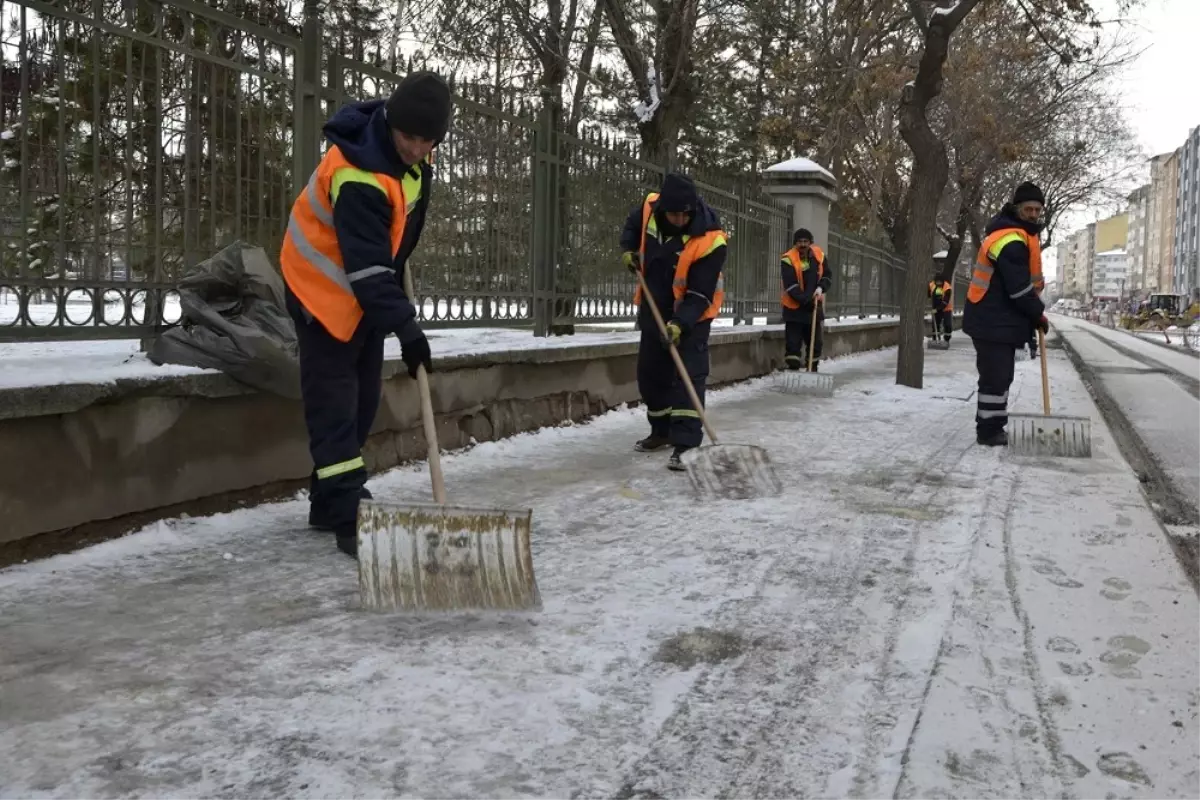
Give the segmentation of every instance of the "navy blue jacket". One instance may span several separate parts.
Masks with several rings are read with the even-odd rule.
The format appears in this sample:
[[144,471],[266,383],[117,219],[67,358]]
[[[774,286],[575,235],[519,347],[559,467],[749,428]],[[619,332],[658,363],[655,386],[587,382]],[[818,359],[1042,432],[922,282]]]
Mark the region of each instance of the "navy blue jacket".
[[[694,261],[689,270],[686,292],[680,305],[676,309],[673,292],[674,272],[684,245],[682,236],[663,237],[658,238],[647,234],[645,259],[643,264],[646,280],[655,303],[667,321],[675,320],[685,332],[694,326],[712,302],[727,255],[728,246],[720,246],[711,253]],[[690,237],[700,236],[710,231],[721,229],[720,219],[715,210],[700,199],[686,234]],[[641,242],[643,204],[638,204],[629,214],[620,238],[621,250],[637,252]],[[664,221],[658,216],[656,223],[660,232],[664,230]],[[657,211],[652,205],[652,213],[657,215]]]
[[[1029,250],[1024,241],[1014,241],[1004,246],[993,262],[995,269],[986,292],[979,302],[973,303],[968,298],[963,307],[963,331],[974,339],[1022,346],[1029,340],[1031,328],[1040,320],[1045,310],[1044,304],[1032,287]],[[1039,235],[1042,229],[1040,224],[1022,222],[1008,206],[990,220],[985,230],[985,236],[1003,228],[1020,228],[1033,235]]]
[[[815,274],[815,263],[810,251],[803,290],[799,285],[796,271],[791,262],[786,256],[782,257],[780,264],[782,284],[790,296],[801,304],[799,309],[782,308],[782,317],[785,322],[794,322],[811,323],[811,318],[814,308],[813,296],[816,288],[820,287],[826,296],[830,290],[831,286],[832,271],[826,254],[823,275],[819,281],[811,279]],[[824,319],[824,305],[822,304],[819,318]]]
[[[391,252],[391,226],[394,213],[404,213],[393,209],[387,195],[371,184],[351,181],[343,184],[333,208],[334,226],[344,266],[367,324],[376,329],[395,332],[403,344],[423,336],[416,319],[416,309],[403,289],[403,270],[420,237],[424,225],[433,176],[432,165],[425,163],[414,167],[403,162],[395,148],[384,114],[384,100],[348,104],[328,120],[322,130],[328,142],[338,146],[347,160],[358,169],[389,175],[399,180],[411,169],[423,170],[421,197],[407,219],[404,236],[398,252]],[[379,271],[357,280],[352,277],[355,273],[376,266],[388,266],[390,271]]]

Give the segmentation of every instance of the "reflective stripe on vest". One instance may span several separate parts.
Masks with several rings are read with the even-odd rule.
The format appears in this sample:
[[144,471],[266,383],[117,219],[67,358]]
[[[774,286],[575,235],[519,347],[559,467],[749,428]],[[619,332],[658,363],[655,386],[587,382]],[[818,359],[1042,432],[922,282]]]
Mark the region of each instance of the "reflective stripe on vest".
[[[688,276],[692,263],[709,255],[718,248],[727,244],[727,237],[723,230],[714,230],[695,237],[686,235],[682,237],[684,245],[676,263],[672,285],[676,309],[688,292],[687,285]],[[645,262],[646,240],[648,232],[657,235],[657,226],[652,213],[652,205],[658,198],[658,193],[649,193],[644,201],[642,217],[642,232],[639,250],[641,270],[645,274]],[[724,276],[719,273],[714,295],[708,307],[698,321],[707,321],[717,317],[724,302]],[[633,304],[640,305],[642,297],[640,283],[634,293]]]
[[415,206],[423,189],[423,169],[411,170],[402,181],[388,175],[361,170],[350,163],[334,145],[326,154],[293,204],[281,252],[281,266],[284,279],[305,309],[324,326],[333,337],[344,342],[349,341],[360,323],[363,313],[352,288],[353,282],[393,270],[393,264],[362,265],[350,274],[346,272],[333,223],[333,207],[341,190],[349,183],[367,184],[384,193],[393,209],[389,236],[393,261],[403,241],[407,215]]
[[[796,273],[798,285],[803,292],[805,287],[803,275],[805,271],[801,266],[801,260],[799,256],[798,248],[794,247],[783,254],[782,258],[789,261]],[[824,277],[825,256],[822,249],[815,245],[810,245],[810,250],[817,262],[817,278],[818,282]],[[786,308],[794,310],[800,308],[800,303],[790,296],[787,290],[788,286],[784,285],[781,295],[781,303]]]
[[994,270],[994,262],[1005,246],[1017,241],[1024,241],[1029,251],[1029,266],[1031,277],[1031,284],[1021,287],[1010,287],[1016,290],[1009,295],[1014,299],[1035,290],[1039,295],[1044,284],[1042,269],[1040,241],[1037,237],[1019,228],[1005,228],[998,230],[987,236],[981,245],[977,254],[967,295],[967,302],[978,303],[987,293]]

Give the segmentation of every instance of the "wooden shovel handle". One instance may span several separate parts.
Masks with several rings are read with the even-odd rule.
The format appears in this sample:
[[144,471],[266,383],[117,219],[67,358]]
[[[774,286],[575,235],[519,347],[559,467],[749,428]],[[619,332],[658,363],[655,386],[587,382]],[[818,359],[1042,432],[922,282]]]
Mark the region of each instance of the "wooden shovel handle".
[[656,305],[641,270],[637,270],[637,275],[642,292],[643,302],[649,306],[663,339],[667,342],[668,348],[680,377],[686,389],[693,407],[700,419],[706,433],[713,444],[718,444],[718,439],[708,422],[702,405],[695,390],[686,368],[674,344],[670,342],[667,334],[666,325]]
[[[440,450],[437,437],[436,424],[431,401],[431,391],[427,373],[423,364],[417,366],[417,381],[420,398],[422,418],[427,447],[427,457],[434,499],[437,504],[445,505],[447,501],[444,480],[440,460]],[[404,288],[412,306],[417,306],[410,265],[404,264]]]
[[1049,416],[1051,411],[1047,365],[1047,358],[1045,344],[1045,334],[1039,327],[1038,332],[1041,372],[1043,402],[1045,415]]
[[813,365],[813,352],[815,345],[815,334],[817,326],[818,308],[823,301],[823,295],[815,297],[812,317],[810,335],[810,340],[808,348],[808,371],[811,372]]

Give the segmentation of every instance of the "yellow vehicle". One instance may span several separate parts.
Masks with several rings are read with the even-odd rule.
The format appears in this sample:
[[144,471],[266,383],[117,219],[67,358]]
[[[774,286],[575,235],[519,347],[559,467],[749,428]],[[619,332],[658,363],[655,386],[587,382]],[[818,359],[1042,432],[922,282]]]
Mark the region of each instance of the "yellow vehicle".
[[1192,303],[1189,307],[1187,295],[1161,293],[1153,293],[1141,304],[1136,315],[1125,315],[1122,321],[1125,328],[1133,330],[1165,330],[1173,326],[1182,327],[1189,327],[1200,314],[1200,303]]

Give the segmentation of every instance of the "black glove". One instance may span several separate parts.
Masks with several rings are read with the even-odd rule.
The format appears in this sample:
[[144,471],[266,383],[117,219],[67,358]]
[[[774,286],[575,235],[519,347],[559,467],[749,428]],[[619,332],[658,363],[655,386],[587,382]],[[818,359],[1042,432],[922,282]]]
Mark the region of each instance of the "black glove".
[[623,253],[622,260],[623,265],[628,269],[630,273],[636,276],[641,267],[640,254],[633,251],[628,251]]
[[406,364],[408,373],[411,378],[416,378],[418,366],[423,365],[427,373],[432,372],[431,351],[427,338],[422,333],[419,337],[412,339],[407,342],[402,342],[402,351],[401,355],[402,361]]
[[1043,314],[1035,325],[1035,330],[1040,330],[1044,334],[1048,334],[1049,330],[1049,322],[1046,316]]

